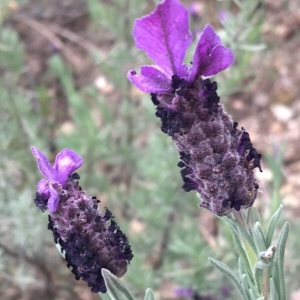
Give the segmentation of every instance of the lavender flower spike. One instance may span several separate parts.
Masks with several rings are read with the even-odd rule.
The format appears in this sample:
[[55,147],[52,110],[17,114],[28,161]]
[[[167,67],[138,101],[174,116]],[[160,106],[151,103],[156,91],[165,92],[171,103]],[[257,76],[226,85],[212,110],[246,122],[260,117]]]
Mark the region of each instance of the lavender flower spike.
[[179,167],[182,168],[181,173],[184,182],[183,189],[187,191],[196,190],[201,197],[200,206],[207,208],[219,216],[227,215],[233,210],[238,210],[251,206],[256,198],[258,186],[253,174],[253,168],[258,167],[261,171],[260,162],[261,156],[252,145],[249,135],[244,128],[238,129],[238,124],[227,115],[219,101],[217,93],[217,83],[201,77],[214,75],[230,66],[234,60],[232,51],[223,46],[219,37],[210,25],[206,25],[199,40],[193,58],[192,65],[189,69],[183,62],[184,56],[191,40],[191,35],[188,28],[188,13],[184,6],[177,0],[164,0],[154,12],[136,21],[133,32],[136,46],[144,51],[158,65],[152,66],[142,66],[140,76],[134,71],[128,71],[128,79],[142,91],[151,93],[151,99],[156,107],[156,116],[160,118],[162,122],[161,130],[172,138],[180,155]]
[[81,279],[87,282],[92,291],[96,293],[100,292],[105,293],[106,289],[105,283],[101,273],[102,268],[107,269],[116,275],[120,277],[125,274],[127,267],[133,256],[127,238],[122,232],[116,222],[112,220],[113,216],[111,212],[107,209],[103,216],[98,209],[98,200],[94,197],[89,196],[79,185],[79,175],[73,172],[81,166],[83,162],[82,158],[72,150],[66,148],[58,154],[55,161],[54,166],[51,165],[45,155],[36,148],[31,146],[32,153],[36,157],[39,169],[45,178],[38,183],[35,201],[36,206],[43,211],[50,210],[48,229],[53,232],[54,242],[60,245],[65,254],[65,258],[67,265],[71,270],[77,280]]

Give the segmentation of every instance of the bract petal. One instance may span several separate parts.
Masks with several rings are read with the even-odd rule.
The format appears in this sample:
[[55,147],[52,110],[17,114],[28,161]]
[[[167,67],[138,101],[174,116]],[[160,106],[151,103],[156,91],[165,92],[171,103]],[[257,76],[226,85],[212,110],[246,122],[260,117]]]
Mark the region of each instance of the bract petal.
[[37,185],[37,189],[38,193],[43,195],[47,197],[51,196],[50,195],[49,188],[49,181],[45,179],[43,179],[39,181]]
[[220,46],[216,46],[213,50],[208,60],[207,58],[207,64],[205,68],[203,69],[202,74],[205,76],[210,76],[216,74],[225,69],[229,67],[234,61],[234,57],[233,52],[229,49],[221,45],[218,45]]
[[190,44],[192,39],[192,35],[189,30],[188,11],[178,0],[166,0],[159,4],[154,12],[140,19],[136,20],[133,31],[133,34],[137,48],[144,50],[149,57],[166,73],[171,76],[175,74],[180,77],[184,77],[182,69],[182,65],[185,53]]
[[207,24],[205,27],[199,40],[193,57],[193,65],[191,69],[190,81],[194,81],[197,77],[202,75],[207,76],[214,75],[230,66],[234,60],[234,56],[231,50],[221,45],[221,41],[219,37],[215,32],[211,25]]
[[134,71],[129,71],[127,74],[128,79],[134,84],[142,91],[148,93],[165,93],[169,91],[171,91],[171,78],[169,77],[154,66],[142,66],[141,69],[141,75],[139,75]]
[[77,169],[81,167],[83,160],[76,152],[70,149],[67,148],[58,153],[55,160],[54,168],[58,173],[58,178],[57,182],[58,182],[63,186],[65,185],[67,181],[69,176]]
[[50,196],[50,197],[48,201],[48,208],[50,212],[50,213],[54,213],[56,210],[59,204],[59,200],[60,198],[58,192],[52,187],[49,188]]
[[57,180],[58,176],[58,174],[57,172],[52,166],[45,155],[35,147],[33,146],[30,147],[32,153],[35,157],[37,161],[38,167],[40,171],[44,176],[46,178],[53,180]]

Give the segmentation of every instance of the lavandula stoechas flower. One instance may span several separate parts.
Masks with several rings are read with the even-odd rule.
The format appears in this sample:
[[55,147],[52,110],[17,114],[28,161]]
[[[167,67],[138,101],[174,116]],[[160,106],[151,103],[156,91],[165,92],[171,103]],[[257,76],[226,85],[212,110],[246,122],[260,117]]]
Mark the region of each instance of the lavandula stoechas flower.
[[208,209],[220,216],[229,214],[234,209],[238,211],[242,208],[246,208],[252,205],[257,195],[258,185],[253,174],[253,169],[260,166],[261,155],[253,148],[249,135],[243,128],[237,129],[238,124],[225,112],[217,94],[217,83],[202,77],[214,75],[230,66],[234,60],[233,52],[222,45],[219,37],[210,25],[206,25],[198,42],[190,68],[183,62],[185,53],[191,42],[192,36],[188,27],[188,13],[184,6],[177,0],[166,0],[159,4],[154,12],[136,21],[133,31],[136,46],[144,51],[157,64],[150,66],[142,66],[140,76],[133,70],[128,72],[128,79],[141,90],[151,94],[151,98],[156,108],[156,116],[161,118],[162,124],[161,130],[172,138],[180,155],[180,161],[178,166],[182,168],[181,173],[184,182],[183,189],[187,191],[196,190],[201,197],[202,201],[199,205]]
[[71,270],[77,280],[81,279],[87,282],[92,291],[96,293],[100,292],[105,293],[106,289],[105,283],[101,273],[102,268],[107,269],[117,276],[120,277],[125,274],[128,265],[133,256],[127,238],[122,232],[114,220],[111,212],[107,208],[104,216],[100,213],[97,203],[101,202],[94,197],[89,196],[79,185],[79,178],[78,174],[73,172],[81,166],[83,162],[82,158],[72,150],[68,149],[64,149],[57,155],[53,167],[49,162],[46,156],[35,147],[31,147],[32,154],[35,156],[39,169],[45,178],[39,181],[35,201],[36,206],[43,211],[49,209],[50,214],[48,227],[53,233],[55,243],[59,244],[65,253],[65,258],[67,265]]

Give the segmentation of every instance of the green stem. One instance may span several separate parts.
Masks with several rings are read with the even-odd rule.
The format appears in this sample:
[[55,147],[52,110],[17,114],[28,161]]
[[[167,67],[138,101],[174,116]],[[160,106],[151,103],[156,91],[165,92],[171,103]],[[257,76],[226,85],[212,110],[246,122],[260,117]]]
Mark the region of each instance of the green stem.
[[[252,248],[249,244],[247,240],[244,238],[243,233],[242,235],[239,229],[239,235],[243,245],[244,245],[244,249],[246,253],[248,260],[251,266],[253,267],[257,260],[256,254],[255,253]],[[234,210],[232,214],[234,219],[240,223],[245,229],[249,234],[250,232],[249,227],[242,212],[240,211],[236,211]]]
[[246,230],[248,232],[249,232],[249,228],[247,224],[244,216],[242,212],[240,211],[238,211],[234,210],[232,214],[233,214],[234,219],[238,221]]

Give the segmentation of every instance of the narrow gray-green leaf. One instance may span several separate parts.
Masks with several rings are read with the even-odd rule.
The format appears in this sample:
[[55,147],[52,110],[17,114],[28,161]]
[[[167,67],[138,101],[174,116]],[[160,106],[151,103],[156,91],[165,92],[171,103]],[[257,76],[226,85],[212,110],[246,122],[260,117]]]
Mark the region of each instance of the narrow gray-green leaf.
[[254,224],[258,222],[260,223],[260,220],[258,212],[257,207],[253,206],[252,208],[252,212],[253,222]]
[[225,218],[225,219],[229,224],[231,226],[237,230],[238,229],[239,229],[241,233],[249,244],[255,253],[257,254],[257,250],[252,238],[248,232],[246,230],[238,221],[229,219],[230,218]]
[[255,283],[254,285],[248,276],[244,277],[247,279],[248,285],[254,293],[255,297],[259,297],[260,296],[258,292],[258,290]]
[[101,298],[103,300],[112,300],[112,298],[107,294],[109,293],[105,293],[105,294],[99,292],[98,294]]
[[264,297],[260,297],[255,300],[265,300]]
[[256,298],[253,291],[250,289],[249,290],[249,295],[251,300],[256,300]]
[[253,239],[257,249],[258,253],[266,250],[266,244],[264,234],[262,230],[261,226],[259,222],[257,222],[254,224],[253,231]]
[[269,223],[268,226],[266,238],[266,246],[269,248],[272,242],[273,237],[278,221],[281,215],[282,209],[282,205],[280,205],[278,209],[273,215],[271,218]]
[[246,274],[242,274],[244,275],[240,276],[241,280],[241,284],[244,290],[246,295],[247,295],[248,299],[253,300],[250,295],[249,290],[248,283],[246,279]]
[[149,287],[146,291],[144,300],[155,300],[153,291],[152,291]]
[[102,275],[104,279],[107,288],[107,292],[111,298],[111,300],[134,300],[134,298],[131,293],[121,282],[118,278],[109,271],[105,269],[102,269]]
[[242,263],[244,267],[246,274],[249,276],[253,283],[255,282],[255,281],[251,268],[247,255],[242,245],[239,237],[235,230],[232,229],[231,231],[233,238],[236,250],[238,251],[238,253],[242,260]]
[[282,300],[286,300],[287,298],[286,293],[285,282],[284,261],[284,253],[289,231],[289,224],[286,222],[283,227],[281,231],[278,239],[277,250],[275,254],[275,261],[276,267],[272,270],[278,274],[274,274],[274,279],[276,279],[275,283],[279,288],[279,299]]
[[279,300],[278,297],[278,293],[275,285],[274,282],[273,278],[270,278],[270,299],[273,300]]
[[238,289],[244,300],[250,300],[247,295],[242,286],[239,280],[230,268],[221,262],[211,258],[208,258],[211,264],[221,272],[230,278],[234,284],[235,284]]

